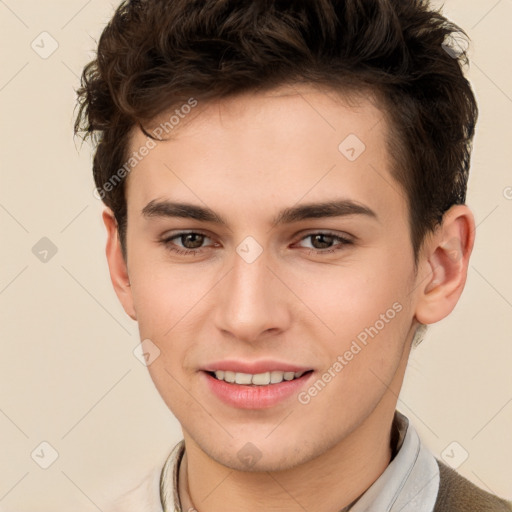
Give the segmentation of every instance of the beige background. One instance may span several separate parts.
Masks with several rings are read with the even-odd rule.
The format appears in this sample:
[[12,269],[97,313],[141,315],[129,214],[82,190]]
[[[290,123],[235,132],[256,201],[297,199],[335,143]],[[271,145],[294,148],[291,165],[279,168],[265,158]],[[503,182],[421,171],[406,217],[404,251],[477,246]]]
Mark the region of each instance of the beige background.
[[[92,196],[91,148],[72,139],[74,93],[82,67],[91,57],[94,44],[114,6],[100,0],[0,0],[0,114],[1,118],[0,149],[1,175],[0,202],[1,241],[0,292],[1,332],[0,391],[0,512],[100,511],[107,483],[117,482],[118,486],[133,484],[154,465],[159,463],[180,436],[179,426],[160,399],[144,367],[131,353],[139,341],[137,327],[124,313],[112,289],[104,255],[105,232],[100,218],[102,204]],[[468,202],[478,219],[477,240],[464,297],[450,318],[431,328],[426,339],[413,354],[399,406],[411,419],[434,454],[460,461],[467,451],[468,457],[458,470],[478,485],[512,499],[512,271],[512,152],[510,120],[512,116],[512,34],[512,0],[446,0],[445,13],[469,32],[473,41],[470,77],[479,101],[481,115],[475,144]],[[33,246],[47,236],[58,250],[45,264],[32,253]],[[46,440],[58,453],[58,459],[45,471],[36,462],[48,462],[52,450],[39,444]],[[60,46],[46,60],[32,49],[31,42],[40,54],[52,50],[52,37]]]

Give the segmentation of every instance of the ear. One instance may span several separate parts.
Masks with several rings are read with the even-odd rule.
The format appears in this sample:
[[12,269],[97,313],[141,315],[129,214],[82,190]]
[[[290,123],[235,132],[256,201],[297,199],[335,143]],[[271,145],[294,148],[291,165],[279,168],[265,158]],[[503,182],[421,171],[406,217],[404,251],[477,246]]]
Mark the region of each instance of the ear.
[[118,229],[118,225],[114,215],[110,208],[106,208],[103,212],[102,217],[107,230],[107,236],[106,253],[111,280],[116,294],[122,305],[126,313],[135,321],[136,317],[128,272],[127,264],[122,253]]
[[445,214],[441,225],[436,229],[435,233],[426,240],[421,254],[419,267],[418,278],[423,279],[418,288],[419,293],[415,317],[421,324],[431,324],[439,321],[451,313],[458,301],[465,286],[470,256],[474,245],[475,231],[475,224],[473,214],[466,205],[454,205]]

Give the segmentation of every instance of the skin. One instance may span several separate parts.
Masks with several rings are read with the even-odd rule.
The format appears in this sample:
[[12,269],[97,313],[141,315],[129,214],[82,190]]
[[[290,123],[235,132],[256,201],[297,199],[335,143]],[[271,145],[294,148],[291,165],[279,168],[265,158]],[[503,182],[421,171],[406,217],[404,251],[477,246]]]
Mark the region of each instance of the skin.
[[[390,462],[390,429],[415,330],[419,323],[432,324],[449,315],[463,291],[475,230],[473,217],[467,206],[454,206],[446,213],[442,225],[426,238],[415,268],[408,222],[408,206],[401,187],[390,174],[393,163],[385,145],[389,127],[383,114],[367,97],[349,105],[341,94],[304,85],[299,88],[283,87],[266,93],[248,94],[201,105],[174,131],[172,139],[159,143],[129,174],[126,193],[128,207],[127,262],[122,257],[116,223],[109,209],[102,214],[108,232],[107,255],[113,286],[127,314],[138,322],[141,339],[151,339],[162,353],[148,368],[158,391],[182,426],[187,451],[180,470],[180,491],[184,511],[193,506],[201,512],[312,510],[320,512],[336,512],[362,494],[382,473]],[[311,385],[351,346],[352,341],[397,302],[402,310],[306,405],[295,396],[271,408],[259,410],[238,409],[223,403],[205,387],[200,367],[227,358],[246,361],[279,360],[314,369]],[[375,216],[359,214],[305,219],[272,227],[272,221],[284,208],[339,199],[349,200],[373,210]],[[208,207],[226,220],[226,225],[184,218],[142,215],[143,208],[152,200],[166,200]],[[367,149],[352,163],[337,148],[350,133],[365,143]],[[235,250],[247,236],[253,236],[264,252],[249,264]],[[198,254],[184,250],[196,241],[176,237],[167,246],[160,241],[187,229],[206,235]],[[261,456],[252,467],[238,457],[238,452],[250,441]],[[147,143],[141,131],[134,131],[131,144],[133,151]],[[345,245],[335,238],[307,237],[325,231],[352,241]],[[171,252],[172,243],[181,253]]]

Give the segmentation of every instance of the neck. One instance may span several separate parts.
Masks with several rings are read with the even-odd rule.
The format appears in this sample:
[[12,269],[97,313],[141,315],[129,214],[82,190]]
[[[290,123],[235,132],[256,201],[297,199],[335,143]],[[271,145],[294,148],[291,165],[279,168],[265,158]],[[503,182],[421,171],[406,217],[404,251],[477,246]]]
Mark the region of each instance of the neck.
[[179,488],[183,512],[191,510],[199,512],[226,512],[237,511],[258,512],[263,509],[274,512],[314,510],[320,512],[338,511],[348,506],[369,488],[388,466],[391,458],[390,436],[396,397],[390,397],[392,404],[381,402],[367,418],[349,435],[331,449],[312,460],[288,470],[271,472],[257,472],[237,471],[227,468],[208,457],[185,432],[186,451],[180,467]]

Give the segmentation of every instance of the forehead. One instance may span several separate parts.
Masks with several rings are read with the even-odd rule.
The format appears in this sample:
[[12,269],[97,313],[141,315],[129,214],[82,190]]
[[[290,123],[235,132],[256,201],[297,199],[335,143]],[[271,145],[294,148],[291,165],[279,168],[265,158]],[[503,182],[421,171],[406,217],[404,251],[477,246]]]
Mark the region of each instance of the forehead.
[[[154,198],[175,195],[180,199],[206,202],[218,199],[220,204],[253,204],[253,213],[258,209],[255,201],[264,197],[273,204],[284,202],[295,203],[303,198],[311,201],[331,195],[344,195],[367,201],[373,196],[374,204],[396,201],[402,197],[402,191],[390,174],[391,162],[387,149],[388,123],[373,97],[356,94],[349,95],[307,86],[295,87],[288,86],[263,93],[253,93],[205,103],[198,102],[194,109],[176,107],[155,119],[149,131],[162,127],[172,128],[162,134],[167,140],[150,144],[153,148],[136,165],[128,176],[127,189],[128,204],[140,210]],[[148,139],[138,128],[132,135],[130,151],[134,152],[148,143]]]

